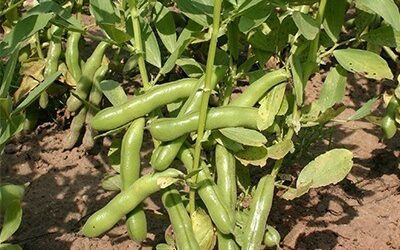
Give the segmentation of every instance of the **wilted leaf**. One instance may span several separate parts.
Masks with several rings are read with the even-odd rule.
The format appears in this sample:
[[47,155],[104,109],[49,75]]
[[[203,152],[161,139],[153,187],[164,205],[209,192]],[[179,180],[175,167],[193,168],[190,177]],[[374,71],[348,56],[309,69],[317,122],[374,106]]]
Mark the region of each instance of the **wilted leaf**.
[[297,187],[301,187],[312,181],[311,188],[315,188],[337,183],[344,179],[350,171],[353,165],[353,160],[352,162],[353,155],[351,151],[344,149],[333,149],[317,157],[303,168],[298,177],[296,184]]
[[43,74],[43,70],[45,66],[45,61],[40,59],[39,59],[35,61],[30,61],[26,62],[21,65],[20,72],[21,74],[26,76],[30,76],[36,80],[40,82],[44,80]]
[[273,123],[282,103],[284,95],[285,95],[286,83],[282,83],[273,88],[260,102],[260,106],[258,110],[258,114],[259,114],[257,121],[257,126],[260,131],[264,130],[270,127]]
[[195,237],[198,243],[199,243],[200,249],[205,250],[213,250],[216,243],[216,238],[214,230],[213,224],[210,217],[203,209],[199,208],[197,208],[195,212],[191,215],[192,226]]
[[286,155],[287,154],[294,149],[294,145],[291,139],[285,139],[267,148],[268,158],[274,159],[276,160],[284,158]]
[[57,71],[48,77],[41,83],[29,93],[29,95],[13,110],[12,114],[16,114],[22,111],[23,110],[39,97],[41,93],[47,89],[61,74],[61,72]]
[[389,79],[393,79],[393,75],[386,61],[381,57],[375,53],[368,51],[356,49],[343,49],[339,50],[335,50],[333,53],[335,57],[341,66],[350,72],[363,73],[366,77],[378,80],[385,78]]
[[162,189],[166,188],[171,185],[178,181],[178,179],[177,178],[169,177],[161,177],[157,179],[157,185]]
[[19,103],[22,98],[26,95],[39,84],[39,82],[30,76],[24,76],[19,87],[15,92],[13,97],[15,103]]
[[266,163],[268,156],[268,151],[266,147],[264,146],[260,147],[256,147],[246,146],[244,150],[235,153],[235,157],[244,165],[246,166],[250,164],[251,165],[258,166],[262,167],[266,165]]
[[289,188],[281,197],[284,199],[288,200],[292,200],[301,196],[307,193],[311,187],[312,183],[311,181],[307,183],[302,185],[302,186],[295,188]]

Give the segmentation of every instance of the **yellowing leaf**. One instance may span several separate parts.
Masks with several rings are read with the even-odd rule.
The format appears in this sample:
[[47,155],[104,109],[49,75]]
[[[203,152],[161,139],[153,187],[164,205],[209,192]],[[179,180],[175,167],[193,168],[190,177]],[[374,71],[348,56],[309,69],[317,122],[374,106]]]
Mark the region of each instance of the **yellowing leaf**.
[[262,167],[266,165],[267,157],[268,159],[268,152],[266,147],[265,146],[259,147],[246,146],[244,150],[235,153],[235,157],[244,165],[246,166],[250,164],[251,165],[258,166]]
[[280,109],[283,99],[285,92],[286,87],[286,83],[282,83],[273,88],[260,102],[260,106],[258,110],[259,118],[258,116],[257,122],[257,126],[260,131],[264,130],[268,128],[273,124],[275,117],[278,113]]
[[14,94],[14,102],[17,103],[33,89],[39,84],[39,82],[30,76],[24,76],[19,87]]
[[45,62],[46,61],[38,59],[40,60],[27,62],[22,64],[20,69],[20,73],[26,76],[30,76],[36,80],[40,82],[44,80],[43,71],[43,70],[45,66]]
[[293,140],[287,139],[282,140],[282,141],[267,148],[268,154],[268,158],[274,159],[276,160],[284,158],[286,155],[287,154],[294,149],[294,145],[292,141]]

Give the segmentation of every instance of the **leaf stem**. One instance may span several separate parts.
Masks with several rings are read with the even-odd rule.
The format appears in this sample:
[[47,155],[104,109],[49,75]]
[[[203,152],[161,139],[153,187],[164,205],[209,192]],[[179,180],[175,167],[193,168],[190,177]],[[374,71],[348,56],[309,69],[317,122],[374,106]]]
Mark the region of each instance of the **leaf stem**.
[[134,0],[129,2],[130,5],[131,3],[130,10],[132,20],[134,35],[134,41],[136,50],[138,54],[138,65],[140,73],[142,79],[143,87],[146,89],[151,87],[148,77],[145,63],[143,45],[142,39],[140,22],[139,17],[139,13],[136,0]]
[[21,0],[11,5],[6,9],[0,12],[0,16],[2,16],[13,10],[24,2],[26,0]]
[[[212,89],[211,90],[212,82],[211,84],[212,79],[214,62],[216,52],[218,33],[220,25],[220,18],[221,14],[222,0],[214,0],[213,19],[213,24],[211,28],[212,32],[210,42],[206,67],[205,85],[203,90],[200,109],[199,120],[197,132],[197,136],[195,146],[193,167],[192,171],[196,171],[199,167],[200,162],[201,146],[201,142],[203,138],[205,128],[207,111],[209,99]],[[190,190],[189,205],[190,211],[192,214],[195,210],[195,195],[194,190]],[[196,182],[197,180],[197,174],[196,176]]]
[[[319,48],[320,32],[318,32],[316,36],[312,42],[311,43],[308,55],[308,63],[304,66],[303,82],[307,82],[309,77],[313,72],[314,65],[317,58],[317,53]],[[320,0],[320,1],[316,18],[317,24],[319,25],[319,29],[322,24],[324,18],[326,3],[327,5],[327,0]]]

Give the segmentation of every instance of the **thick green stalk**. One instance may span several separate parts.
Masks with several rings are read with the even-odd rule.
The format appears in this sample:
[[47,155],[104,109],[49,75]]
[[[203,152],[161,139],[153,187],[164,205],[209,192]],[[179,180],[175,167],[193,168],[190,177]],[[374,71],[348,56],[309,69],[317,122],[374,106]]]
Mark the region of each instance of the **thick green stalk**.
[[[308,55],[308,62],[305,67],[304,70],[303,78],[304,77],[303,81],[306,82],[312,73],[313,72],[314,64],[317,58],[317,54],[319,46],[320,35],[319,31],[314,39],[311,43]],[[319,27],[321,26],[324,18],[325,9],[327,2],[327,0],[320,0],[318,11],[316,18],[317,24],[318,22]]]
[[[203,91],[200,109],[198,129],[197,132],[197,139],[196,139],[194,156],[193,169],[192,171],[196,171],[199,167],[200,162],[201,144],[202,139],[204,135],[204,131],[206,122],[207,109],[210,95],[212,90],[211,88],[214,62],[216,51],[218,34],[220,25],[220,19],[222,3],[222,0],[215,0],[214,3],[213,19],[212,32],[210,42],[206,67],[205,86]],[[194,192],[195,191],[191,190],[189,203],[190,207],[190,211],[192,214],[195,210],[195,201]]]
[[142,79],[143,85],[145,89],[151,87],[151,86],[149,82],[146,68],[145,63],[143,45],[142,40],[140,23],[139,16],[139,12],[137,6],[137,2],[138,1],[134,0],[129,2],[131,4],[130,9],[132,20],[134,35],[135,48],[136,48],[138,55],[138,65],[139,69]]

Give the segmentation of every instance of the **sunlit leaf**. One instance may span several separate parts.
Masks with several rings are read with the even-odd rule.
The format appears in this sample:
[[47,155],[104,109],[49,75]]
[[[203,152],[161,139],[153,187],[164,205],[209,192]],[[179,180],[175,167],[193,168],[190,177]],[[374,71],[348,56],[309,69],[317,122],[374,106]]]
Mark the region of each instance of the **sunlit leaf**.
[[389,79],[393,79],[393,75],[386,61],[381,57],[375,53],[368,51],[356,49],[343,49],[339,50],[335,50],[333,53],[335,57],[341,66],[350,72],[363,73],[366,77],[378,80],[385,78]]

